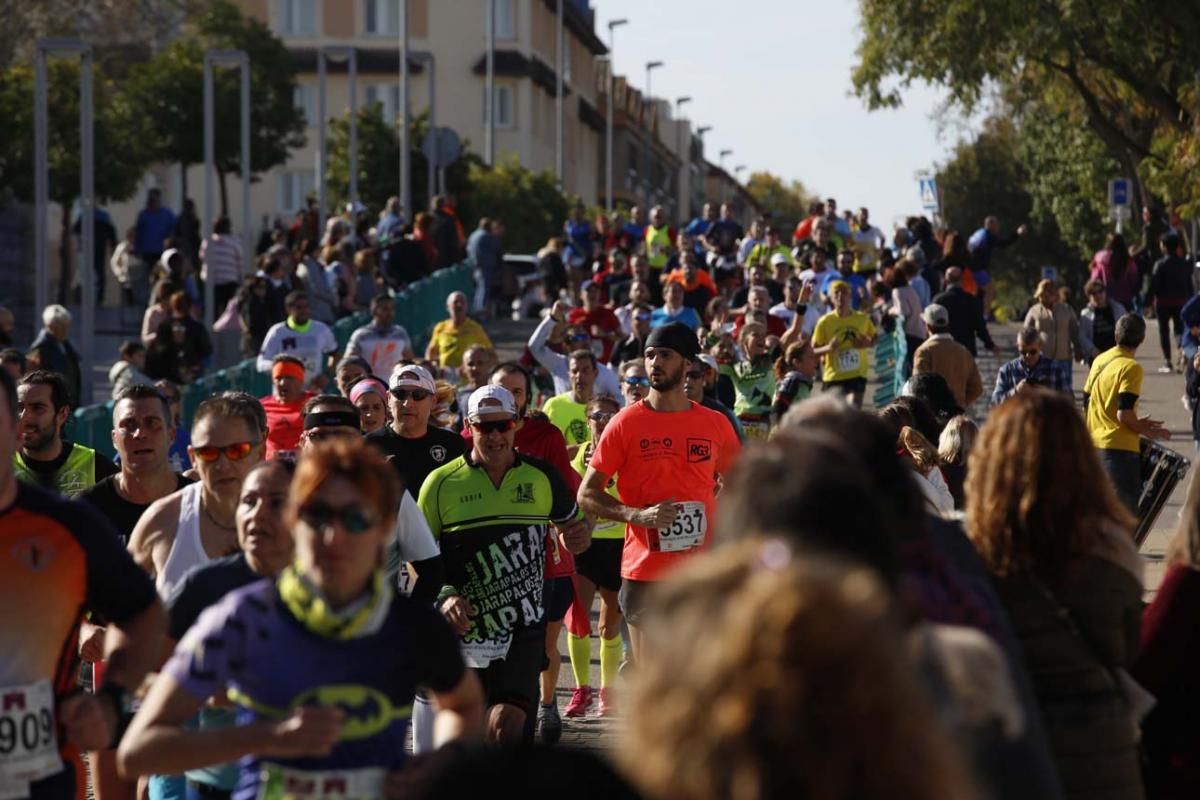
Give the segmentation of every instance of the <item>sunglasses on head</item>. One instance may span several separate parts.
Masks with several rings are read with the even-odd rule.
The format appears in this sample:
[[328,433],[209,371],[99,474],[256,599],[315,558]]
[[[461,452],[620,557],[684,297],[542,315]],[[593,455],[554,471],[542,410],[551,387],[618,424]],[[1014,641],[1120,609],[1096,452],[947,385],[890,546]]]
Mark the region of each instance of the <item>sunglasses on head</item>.
[[650,387],[650,381],[648,377],[626,377],[623,382],[629,386]]
[[472,422],[471,427],[475,430],[483,434],[498,433],[505,433],[511,430],[515,426],[516,421],[512,419],[503,420]]
[[415,401],[420,402],[431,396],[429,391],[422,389],[393,389],[390,393],[396,399],[402,403],[411,397]]
[[314,502],[302,507],[298,513],[300,519],[317,531],[323,531],[335,522],[339,523],[346,532],[355,535],[362,534],[371,528],[377,521],[376,517],[356,506],[347,506],[340,508],[335,508],[323,502]]
[[247,457],[258,442],[244,441],[224,446],[225,447],[211,446],[193,447],[193,451],[197,459],[206,462],[216,462],[223,452],[228,461],[240,461]]

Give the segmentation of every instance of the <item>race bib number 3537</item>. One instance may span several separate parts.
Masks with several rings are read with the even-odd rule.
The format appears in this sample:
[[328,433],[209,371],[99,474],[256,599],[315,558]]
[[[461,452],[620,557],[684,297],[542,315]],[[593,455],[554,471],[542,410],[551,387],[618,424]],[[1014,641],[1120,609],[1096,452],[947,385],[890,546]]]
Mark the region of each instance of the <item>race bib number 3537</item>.
[[706,509],[704,502],[692,502],[676,503],[677,513],[675,521],[669,528],[659,529],[657,552],[680,552],[698,547],[703,543],[707,529]]

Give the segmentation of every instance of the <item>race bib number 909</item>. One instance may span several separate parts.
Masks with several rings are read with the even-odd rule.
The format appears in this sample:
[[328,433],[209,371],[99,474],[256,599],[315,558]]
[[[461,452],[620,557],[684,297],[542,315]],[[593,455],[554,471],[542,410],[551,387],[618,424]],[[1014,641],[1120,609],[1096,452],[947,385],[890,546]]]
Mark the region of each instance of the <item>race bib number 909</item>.
[[684,502],[676,504],[677,515],[673,524],[668,528],[658,530],[658,543],[657,552],[679,552],[699,547],[704,541],[707,528],[706,508],[703,502]]
[[0,797],[10,795],[13,788],[33,782],[57,773],[63,768],[56,738],[53,689],[47,679],[30,684],[0,688]]

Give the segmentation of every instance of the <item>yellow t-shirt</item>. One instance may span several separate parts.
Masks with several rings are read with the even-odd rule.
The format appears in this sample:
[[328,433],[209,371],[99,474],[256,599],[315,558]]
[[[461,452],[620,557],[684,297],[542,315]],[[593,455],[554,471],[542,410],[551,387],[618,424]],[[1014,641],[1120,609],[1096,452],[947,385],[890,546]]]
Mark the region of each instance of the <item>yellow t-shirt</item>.
[[827,383],[869,377],[869,350],[865,348],[853,348],[849,343],[857,337],[869,337],[874,335],[876,330],[870,318],[861,312],[853,312],[844,318],[833,311],[822,316],[815,327],[812,340],[813,347],[821,347],[834,342],[834,349],[824,356],[823,380]]
[[1096,448],[1140,453],[1140,436],[1119,423],[1117,418],[1119,394],[1140,396],[1143,382],[1143,369],[1136,359],[1124,352],[1117,346],[1101,354],[1094,360],[1085,383],[1084,391],[1089,397],[1086,419],[1087,427]]
[[644,234],[647,262],[652,269],[663,269],[667,264],[671,242],[669,234],[669,229],[665,226],[661,228],[657,228],[652,225],[647,225]]
[[437,349],[439,363],[444,367],[461,367],[463,357],[467,349],[474,345],[480,345],[490,348],[494,345],[481,325],[473,319],[467,318],[456,328],[451,320],[442,320],[436,324],[431,335],[431,342]]
[[[625,523],[604,519],[597,519],[593,531],[593,538],[604,539],[624,539],[626,527]],[[585,475],[587,468],[585,461],[590,444],[579,448],[570,464],[581,477]],[[613,497],[620,500],[620,496],[616,487],[617,483],[617,475],[612,475],[605,490]]]
[[590,440],[590,431],[587,424],[585,404],[575,402],[569,394],[559,394],[547,400],[543,407],[543,411],[550,420],[560,431],[563,435],[567,446],[578,445]]

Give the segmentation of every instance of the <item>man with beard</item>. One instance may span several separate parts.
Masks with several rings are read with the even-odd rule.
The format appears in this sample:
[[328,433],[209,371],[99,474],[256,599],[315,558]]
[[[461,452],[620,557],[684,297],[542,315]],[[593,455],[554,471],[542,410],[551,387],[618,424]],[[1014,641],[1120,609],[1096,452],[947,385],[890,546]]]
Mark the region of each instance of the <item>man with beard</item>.
[[[733,428],[720,414],[690,401],[685,392],[685,375],[698,361],[697,337],[685,326],[673,323],[654,329],[646,342],[645,359],[651,383],[650,394],[644,401],[628,408],[612,420],[595,449],[577,497],[584,511],[599,518],[626,522],[625,544],[622,558],[620,604],[627,621],[635,660],[643,653],[642,627],[647,623],[647,591],[683,561],[713,540],[711,525],[715,511],[715,489],[719,476],[728,471],[741,447]],[[620,500],[606,492],[612,476],[616,476]]]
[[20,380],[17,392],[18,440],[19,448],[12,458],[17,479],[73,497],[97,482],[116,473],[117,469],[110,460],[97,456],[95,451],[82,445],[62,440],[62,430],[71,411],[67,382],[57,373],[37,369]]

